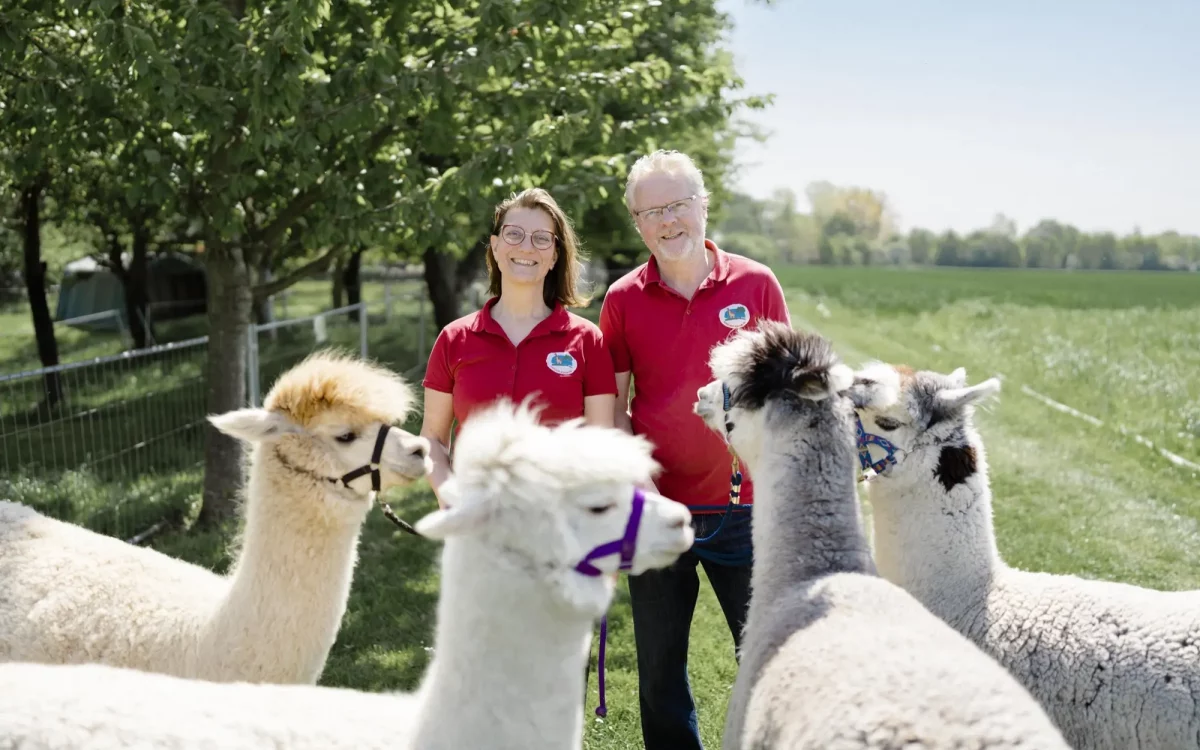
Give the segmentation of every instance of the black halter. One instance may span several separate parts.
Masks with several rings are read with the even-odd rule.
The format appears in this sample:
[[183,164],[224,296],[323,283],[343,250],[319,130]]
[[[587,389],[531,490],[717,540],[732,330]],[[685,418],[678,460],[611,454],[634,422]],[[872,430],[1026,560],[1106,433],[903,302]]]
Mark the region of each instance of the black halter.
[[372,490],[376,495],[376,499],[386,517],[403,530],[413,535],[420,536],[413,526],[399,517],[388,504],[379,499],[378,495],[381,490],[381,478],[380,465],[387,435],[393,426],[385,423],[379,429],[369,464],[357,468],[337,478],[319,476],[309,470],[293,465],[276,449],[276,456],[279,461],[292,470],[310,475],[335,485],[339,482],[349,489],[352,481],[366,474],[370,473]]
[[348,487],[350,482],[367,473],[371,474],[372,489],[376,494],[376,498],[385,516],[401,529],[415,536],[420,536],[413,526],[399,517],[388,504],[379,499],[378,494],[381,489],[381,477],[379,467],[387,433],[391,429],[391,425],[383,424],[378,433],[370,464],[351,471],[340,478],[344,485]]
[[371,475],[372,490],[377,493],[381,490],[381,476],[379,467],[387,435],[392,426],[385,423],[380,427],[372,454],[371,461],[368,465],[362,466],[344,475],[338,479],[328,479],[335,484],[339,480],[348,488],[351,481],[368,473]]

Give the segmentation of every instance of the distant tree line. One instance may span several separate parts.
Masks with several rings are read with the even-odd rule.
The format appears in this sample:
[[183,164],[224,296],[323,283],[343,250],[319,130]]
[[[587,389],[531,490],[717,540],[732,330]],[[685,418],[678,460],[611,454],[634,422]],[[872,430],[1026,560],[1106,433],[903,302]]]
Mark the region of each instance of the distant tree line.
[[715,233],[722,247],[769,263],[843,265],[921,265],[1025,268],[1119,270],[1200,270],[1200,236],[1169,232],[1153,235],[1136,232],[1122,237],[1110,232],[1087,232],[1052,219],[1044,219],[1021,234],[1012,219],[998,214],[990,226],[963,234],[952,231],[937,232],[922,228],[899,232],[885,194],[864,188],[836,186],[827,182],[812,183],[806,191],[812,209],[806,213],[797,208],[798,198],[792,190],[779,190],[765,200],[736,192],[722,207]]

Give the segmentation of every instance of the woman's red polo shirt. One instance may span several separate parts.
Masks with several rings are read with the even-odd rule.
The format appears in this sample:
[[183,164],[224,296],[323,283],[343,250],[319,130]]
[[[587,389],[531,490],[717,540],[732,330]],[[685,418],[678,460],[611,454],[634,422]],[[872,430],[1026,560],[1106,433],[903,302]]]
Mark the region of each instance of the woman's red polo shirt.
[[454,435],[474,411],[505,396],[518,403],[531,394],[535,394],[534,402],[542,406],[541,421],[550,425],[584,415],[584,397],[617,393],[611,356],[596,325],[556,304],[550,315],[514,346],[490,312],[499,298],[492,298],[477,312],[463,317],[443,327],[432,349],[423,383],[424,387],[451,394],[456,425]]

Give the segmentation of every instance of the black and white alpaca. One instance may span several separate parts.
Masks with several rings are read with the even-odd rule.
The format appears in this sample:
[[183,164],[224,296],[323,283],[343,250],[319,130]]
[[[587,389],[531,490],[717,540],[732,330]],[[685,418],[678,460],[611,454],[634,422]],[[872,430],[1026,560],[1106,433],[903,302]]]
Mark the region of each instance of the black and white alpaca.
[[724,748],[788,748],[792,750],[839,748],[1067,748],[1066,744],[1032,697],[998,665],[899,588],[877,576],[862,526],[856,488],[855,422],[852,404],[841,393],[852,384],[852,370],[840,363],[827,340],[764,321],[756,332],[743,332],[713,350],[709,361],[716,380],[699,390],[695,410],[713,430],[725,436],[756,479],[756,500],[753,521],[754,560],[752,595],[737,678],[727,713]]
[[873,511],[876,558],[881,575],[907,590],[933,612],[1004,665],[1040,701],[1072,746],[1096,750],[1200,748],[1200,591],[1158,592],[1125,584],[1011,569],[998,553],[992,515],[992,500],[984,445],[973,423],[973,405],[1001,389],[995,378],[968,387],[962,368],[948,375],[874,363],[858,372],[851,392],[866,432],[882,436],[895,447],[898,462],[870,482],[868,492]]

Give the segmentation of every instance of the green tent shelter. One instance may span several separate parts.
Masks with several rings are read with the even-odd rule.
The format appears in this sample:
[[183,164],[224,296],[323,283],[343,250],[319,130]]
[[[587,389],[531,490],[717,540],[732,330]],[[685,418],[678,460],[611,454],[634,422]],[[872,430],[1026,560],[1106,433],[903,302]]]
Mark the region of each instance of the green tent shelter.
[[[147,280],[150,315],[154,321],[185,317],[205,313],[207,292],[205,270],[202,264],[190,256],[179,252],[166,252],[153,255],[147,262]],[[64,266],[56,307],[56,320],[67,320],[115,309],[123,321],[126,316],[123,284],[116,274],[90,257],[83,257]],[[86,330],[117,330],[117,321],[110,316],[73,325]]]

